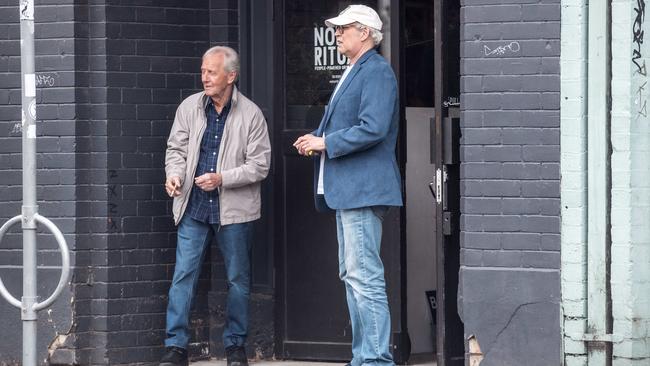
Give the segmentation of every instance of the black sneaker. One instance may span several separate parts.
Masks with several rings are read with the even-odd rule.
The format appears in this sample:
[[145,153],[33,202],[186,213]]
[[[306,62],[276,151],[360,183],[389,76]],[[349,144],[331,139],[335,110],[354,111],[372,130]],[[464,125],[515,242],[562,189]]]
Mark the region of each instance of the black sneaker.
[[245,348],[242,346],[231,346],[226,349],[227,366],[248,366],[247,358]]
[[159,366],[188,366],[188,361],[187,352],[185,349],[178,347],[172,346],[166,348],[166,353],[161,359]]

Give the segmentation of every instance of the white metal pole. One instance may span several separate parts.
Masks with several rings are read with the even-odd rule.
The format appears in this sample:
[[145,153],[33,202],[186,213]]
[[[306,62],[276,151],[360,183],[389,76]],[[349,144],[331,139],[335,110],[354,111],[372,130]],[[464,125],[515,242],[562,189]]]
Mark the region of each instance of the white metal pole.
[[37,212],[36,197],[36,128],[35,124],[36,114],[36,100],[34,41],[34,0],[20,0],[21,59],[22,95],[22,152],[23,174],[23,202],[22,211],[23,219],[22,223],[23,235],[23,289],[21,317],[23,321],[23,366],[36,366],[37,315],[34,306],[38,301],[37,296],[36,224],[34,216]]

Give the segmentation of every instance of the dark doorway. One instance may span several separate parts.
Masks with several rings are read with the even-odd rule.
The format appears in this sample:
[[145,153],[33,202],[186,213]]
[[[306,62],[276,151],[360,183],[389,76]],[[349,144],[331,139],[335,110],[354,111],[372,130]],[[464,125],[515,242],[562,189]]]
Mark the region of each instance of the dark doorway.
[[[457,358],[457,349],[463,358],[463,329],[456,311],[455,298],[458,284],[458,246],[457,224],[450,228],[447,223],[453,223],[449,218],[458,213],[458,161],[445,160],[443,145],[447,141],[449,151],[457,151],[458,133],[451,134],[457,140],[445,140],[443,127],[449,117],[458,127],[458,105],[449,105],[449,97],[458,97],[458,34],[459,3],[446,1],[448,9],[443,11],[437,2],[424,0],[397,1],[397,0],[361,1],[378,10],[385,24],[385,39],[379,51],[394,67],[400,83],[403,110],[398,155],[403,172],[406,206],[402,210],[394,210],[384,223],[382,250],[393,329],[393,351],[397,361],[407,361],[411,344],[420,359],[434,359],[437,353],[438,365],[456,364],[445,360]],[[333,16],[356,0],[284,0],[275,2],[274,63],[274,189],[275,264],[276,263],[276,358],[346,361],[350,359],[350,329],[344,287],[338,277],[337,241],[334,215],[315,212],[313,198],[313,164],[310,159],[297,155],[291,144],[299,136],[317,129],[325,106],[347,62],[336,53],[333,31],[324,26],[324,19]],[[450,39],[445,46],[456,50],[441,52],[433,36],[443,29]],[[447,180],[440,183],[449,187],[435,189],[435,178],[438,170],[449,175]],[[434,193],[441,193],[439,200],[432,196],[429,183],[434,182]],[[445,69],[450,75],[444,79],[438,76]]]
[[438,366],[464,364],[463,326],[457,311],[457,300],[459,260],[459,161],[458,150],[460,133],[459,120],[460,71],[459,52],[460,41],[459,24],[460,4],[458,0],[407,0],[402,2],[404,23],[400,47],[403,60],[402,76],[405,114],[402,138],[405,147],[406,251],[407,322],[413,357],[419,359],[437,359]]
[[437,293],[436,232],[436,204],[428,186],[435,173],[435,129],[434,118],[435,114],[434,91],[434,3],[429,0],[409,0],[404,3],[404,28],[401,45],[404,68],[402,83],[404,91],[402,101],[405,111],[402,123],[403,129],[401,139],[405,148],[405,168],[406,262],[407,322],[411,345],[411,351],[414,358],[431,360],[435,359],[436,334],[435,306]]
[[[281,66],[276,73],[276,104],[279,108],[275,133],[276,205],[276,299],[276,355],[281,358],[298,359],[337,360],[345,361],[351,358],[351,334],[344,288],[338,277],[338,262],[335,218],[333,214],[315,212],[313,198],[313,163],[311,159],[297,155],[291,144],[296,138],[317,128],[334,87],[347,66],[347,59],[337,53],[333,29],[324,26],[324,19],[335,15],[353,2],[324,0],[289,0],[276,2],[276,14],[282,14],[276,21],[276,64]],[[385,221],[382,254],[386,271],[388,293],[393,321],[393,332],[400,334],[400,211],[395,210]],[[366,5],[378,8],[378,1],[364,1]],[[387,12],[390,7],[384,6],[382,11]],[[381,52],[388,52],[388,46]]]

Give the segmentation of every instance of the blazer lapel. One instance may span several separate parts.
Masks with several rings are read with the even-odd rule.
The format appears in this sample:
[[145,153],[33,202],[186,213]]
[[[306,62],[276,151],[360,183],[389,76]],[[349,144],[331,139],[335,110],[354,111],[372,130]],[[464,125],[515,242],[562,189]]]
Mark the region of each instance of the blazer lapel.
[[340,99],[342,95],[360,70],[364,62],[371,56],[377,52],[373,49],[366,52],[358,61],[352,68],[351,70],[336,93],[331,99],[329,104],[326,109],[324,118],[318,130],[318,135],[321,136],[331,116],[333,109],[337,103]]

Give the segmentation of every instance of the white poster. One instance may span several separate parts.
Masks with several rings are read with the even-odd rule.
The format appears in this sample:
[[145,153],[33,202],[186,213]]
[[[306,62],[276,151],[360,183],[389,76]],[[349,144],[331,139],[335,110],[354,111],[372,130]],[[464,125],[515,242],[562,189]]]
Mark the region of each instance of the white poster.
[[314,70],[321,71],[344,70],[347,66],[350,60],[345,56],[338,53],[336,43],[335,30],[330,27],[314,27]]

